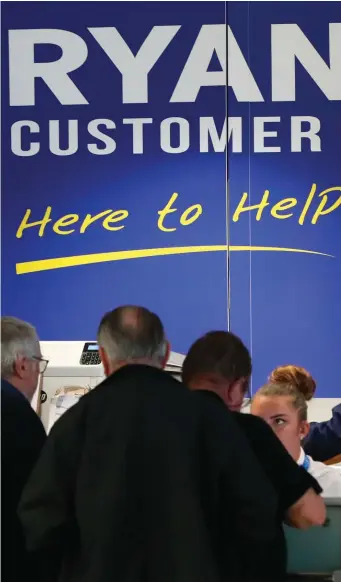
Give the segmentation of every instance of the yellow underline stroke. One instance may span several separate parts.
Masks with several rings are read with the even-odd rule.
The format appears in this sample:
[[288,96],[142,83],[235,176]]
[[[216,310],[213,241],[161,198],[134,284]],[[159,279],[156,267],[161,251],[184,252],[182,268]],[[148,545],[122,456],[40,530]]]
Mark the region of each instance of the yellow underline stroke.
[[[227,251],[227,245],[211,245],[207,246],[198,246],[159,248],[119,251],[102,253],[54,258],[24,262],[16,264],[16,273],[19,275],[62,268],[72,267],[99,263],[152,257],[198,253],[211,252]],[[310,250],[280,247],[254,246],[230,246],[230,251],[236,252],[247,251],[254,251],[300,253],[316,255],[335,258],[332,255]]]

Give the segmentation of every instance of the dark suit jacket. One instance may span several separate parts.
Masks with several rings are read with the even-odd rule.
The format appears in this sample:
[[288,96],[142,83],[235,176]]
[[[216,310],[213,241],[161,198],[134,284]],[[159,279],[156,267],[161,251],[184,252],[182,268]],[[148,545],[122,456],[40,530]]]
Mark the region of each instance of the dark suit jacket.
[[332,417],[329,421],[318,423],[310,423],[310,431],[304,442],[304,449],[307,454],[311,456],[314,460],[322,462],[341,454],[341,403],[333,408]]
[[286,578],[287,558],[286,546],[282,522],[285,521],[288,509],[292,506],[312,487],[318,495],[323,491],[316,480],[304,469],[298,466],[272,430],[262,419],[252,415],[234,412],[233,416],[247,438],[253,451],[270,482],[278,494],[278,528],[277,535],[272,544],[267,546],[266,566],[268,579],[273,581],[276,572],[276,582],[280,582]]
[[[232,481],[229,489],[221,471],[226,460],[226,442],[219,441],[221,433],[207,435],[207,426],[192,394],[181,384],[160,370],[138,365],[124,367],[106,380],[65,414],[54,426],[39,461],[23,494],[20,513],[25,530],[29,549],[49,553],[55,565],[55,578],[51,577],[51,566],[49,581],[57,578],[69,582],[194,582],[237,581],[236,572],[239,564],[233,547],[222,544],[220,548],[216,547],[221,524],[231,532],[250,527],[250,540],[259,534],[264,542],[273,536],[274,503],[271,490],[265,485],[265,495],[269,494],[269,501],[252,493],[253,482],[246,496],[246,505],[237,512],[236,503],[242,496],[236,492],[229,502],[227,493],[236,489]],[[232,421],[231,446],[238,447],[239,429]],[[241,437],[240,454],[248,456]],[[226,489],[222,504],[220,491]],[[216,554],[224,552],[224,559]],[[235,522],[239,512],[240,523]],[[58,564],[58,555],[63,557]]]
[[25,579],[29,579],[31,566],[25,548],[22,530],[17,514],[18,504],[24,487],[37,460],[45,441],[46,435],[42,423],[24,396],[6,381],[1,380],[1,404],[2,436],[1,451],[2,473],[1,477],[2,493],[2,513],[1,517],[2,533],[2,582],[21,582]]
[[[278,541],[280,523],[278,519],[279,506],[279,497],[273,483],[269,478],[266,468],[261,462],[248,433],[238,419],[251,416],[230,412],[220,397],[212,391],[198,390],[192,394],[200,407],[207,426],[207,436],[210,440],[209,455],[211,462],[209,473],[211,478],[207,484],[204,499],[209,505],[207,514],[211,516],[218,515],[223,516],[221,521],[211,529],[217,536],[214,546],[218,548],[218,558],[221,562],[221,571],[227,572],[223,580],[228,580],[229,566],[232,552],[238,561],[238,569],[237,580],[249,580],[253,582],[274,582],[274,575],[277,582],[282,582],[285,572],[285,557],[282,552],[280,556],[282,561],[271,560],[271,551],[280,545],[283,550],[283,540]],[[210,489],[215,482],[212,478],[214,474],[219,482],[219,497],[209,496]],[[271,443],[271,437],[268,444],[267,439],[262,443],[265,450]],[[224,552],[224,548],[230,548],[229,552]],[[284,449],[284,455],[290,458]],[[213,512],[211,507],[217,507]],[[222,444],[224,452],[220,449]]]

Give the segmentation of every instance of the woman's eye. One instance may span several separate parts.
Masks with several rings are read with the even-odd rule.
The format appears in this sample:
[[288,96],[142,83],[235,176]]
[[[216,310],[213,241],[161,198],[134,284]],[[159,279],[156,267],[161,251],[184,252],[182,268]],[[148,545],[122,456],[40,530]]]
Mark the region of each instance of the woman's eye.
[[275,418],[275,424],[278,425],[283,425],[285,422],[285,420],[281,418],[277,418],[276,420]]

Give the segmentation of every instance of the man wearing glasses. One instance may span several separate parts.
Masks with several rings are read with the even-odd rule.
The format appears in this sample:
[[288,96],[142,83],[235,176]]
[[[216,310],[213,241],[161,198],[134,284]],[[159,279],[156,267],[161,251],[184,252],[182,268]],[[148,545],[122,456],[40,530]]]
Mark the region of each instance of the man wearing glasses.
[[[184,382],[195,394],[205,411],[212,401],[226,410],[226,423],[230,412],[247,438],[252,450],[268,479],[278,495],[278,533],[272,545],[267,548],[266,562],[263,566],[263,580],[274,580],[280,582],[286,578],[286,550],[282,522],[286,521],[295,527],[305,529],[312,525],[320,525],[324,518],[324,509],[322,500],[319,496],[321,489],[316,481],[304,470],[295,463],[279,440],[264,422],[250,414],[240,414],[244,403],[250,399],[249,385],[252,369],[251,358],[247,348],[239,338],[230,332],[222,331],[215,331],[206,334],[192,345],[183,364],[182,377]],[[225,438],[226,448],[230,450],[230,462],[228,478],[233,480],[241,471],[246,461],[240,455],[232,455],[233,451],[238,453],[238,443]],[[243,546],[247,557],[245,564],[258,560],[262,549],[255,544],[248,544],[246,535]],[[245,481],[251,489],[260,488],[251,469],[246,469]]]
[[46,369],[48,362],[42,358],[38,336],[32,325],[13,317],[1,317],[1,408],[2,440],[1,444],[2,454],[2,513],[1,517],[2,533],[2,579],[6,582],[19,582],[34,574],[34,566],[26,554],[23,535],[17,514],[17,510],[22,491],[37,460],[45,441],[46,436],[42,423],[30,405],[39,381],[39,377]]

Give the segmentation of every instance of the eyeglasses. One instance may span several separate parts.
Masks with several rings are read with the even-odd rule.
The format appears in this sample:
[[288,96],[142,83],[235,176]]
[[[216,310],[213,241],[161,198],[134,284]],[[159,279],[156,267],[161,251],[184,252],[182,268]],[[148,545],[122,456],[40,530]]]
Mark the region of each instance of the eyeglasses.
[[47,366],[49,362],[49,361],[43,358],[39,357],[34,357],[31,359],[33,359],[39,362],[39,373],[42,374],[46,371]]
[[249,406],[251,402],[252,397],[251,395],[251,391],[249,379],[245,379],[244,384],[244,398],[243,403],[241,408],[243,409]]

